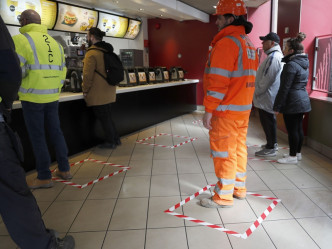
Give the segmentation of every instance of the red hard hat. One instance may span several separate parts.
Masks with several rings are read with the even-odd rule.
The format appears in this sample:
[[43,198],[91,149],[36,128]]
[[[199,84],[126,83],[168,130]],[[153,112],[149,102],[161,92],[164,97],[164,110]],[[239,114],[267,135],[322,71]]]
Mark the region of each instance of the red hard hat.
[[215,15],[219,15],[232,14],[236,16],[239,16],[247,14],[247,11],[244,3],[243,0],[219,0],[218,5],[217,3],[216,11]]

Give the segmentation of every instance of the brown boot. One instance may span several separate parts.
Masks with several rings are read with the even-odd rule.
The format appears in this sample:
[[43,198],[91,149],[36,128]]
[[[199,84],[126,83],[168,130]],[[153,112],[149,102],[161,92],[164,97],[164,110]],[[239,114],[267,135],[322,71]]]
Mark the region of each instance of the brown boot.
[[73,177],[70,173],[70,171],[63,172],[58,170],[56,172],[56,176],[59,177],[64,180],[68,180],[73,178]]
[[31,181],[27,182],[29,188],[32,189],[46,188],[50,188],[54,186],[54,184],[51,179],[39,180],[41,179],[36,178]]

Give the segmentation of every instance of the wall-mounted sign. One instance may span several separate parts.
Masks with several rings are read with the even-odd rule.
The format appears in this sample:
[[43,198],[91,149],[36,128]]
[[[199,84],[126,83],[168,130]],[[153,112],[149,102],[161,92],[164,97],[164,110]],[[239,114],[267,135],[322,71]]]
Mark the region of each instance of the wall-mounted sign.
[[106,36],[119,37],[123,38],[126,33],[128,26],[128,18],[100,12],[99,17],[98,28],[106,33]]
[[135,20],[130,19],[132,20],[129,21],[129,25],[126,33],[124,37],[125,38],[131,39],[135,39],[138,34],[140,30],[141,21]]
[[92,27],[96,27],[97,25],[98,12],[93,10],[78,7],[60,3],[58,3],[58,15],[57,22],[54,29],[64,31],[75,32],[86,33]]
[[19,22],[20,16],[23,11],[27,9],[32,9],[39,13],[41,17],[41,23],[47,26],[48,29],[52,29],[55,23],[57,11],[56,5],[57,6],[56,2],[45,0],[0,0],[0,14],[6,24],[15,25],[20,25]]

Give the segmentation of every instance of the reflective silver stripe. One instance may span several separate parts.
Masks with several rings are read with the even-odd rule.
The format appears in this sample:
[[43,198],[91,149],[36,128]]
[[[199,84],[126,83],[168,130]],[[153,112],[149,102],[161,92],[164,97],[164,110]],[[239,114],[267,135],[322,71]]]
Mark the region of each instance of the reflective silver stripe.
[[246,172],[241,173],[237,172],[236,174],[236,178],[242,178],[246,176],[247,175]]
[[[207,62],[208,67],[206,68],[205,69],[205,74],[214,74],[222,76],[229,78],[233,77],[252,76],[256,76],[256,71],[251,69],[245,70],[243,68],[243,49],[241,45],[241,43],[237,38],[230,36],[225,36],[228,38],[234,41],[237,46],[239,47],[238,66],[238,70],[236,71],[231,71],[233,72],[224,69],[218,68],[210,68],[210,64],[211,64],[210,60],[211,52],[209,53],[208,64]],[[248,60],[249,59],[255,60],[256,56],[256,52],[254,49],[248,48],[247,49]],[[242,39],[246,40],[246,42],[250,43],[250,39],[249,41],[246,36],[241,36]]]
[[24,94],[29,93],[42,95],[51,94],[59,93],[59,88],[53,89],[43,89],[45,90],[38,89],[34,89],[32,88],[26,89],[22,87],[20,87],[19,92],[20,92]]
[[22,56],[18,54],[17,54],[19,59],[21,63],[25,64],[26,63],[26,59]]
[[224,100],[223,99],[225,95],[221,93],[213,91],[207,91],[207,95],[210,96],[211,96],[220,100]]
[[256,76],[256,71],[251,69],[248,70],[238,71],[236,71],[232,72],[231,77],[235,77],[250,76]]
[[59,48],[61,55],[61,70],[60,68],[61,72],[65,66],[65,64],[63,60],[63,51],[60,44],[58,43]]
[[66,80],[61,80],[60,84],[61,83],[63,85],[65,81]]
[[245,182],[236,181],[235,183],[235,187],[245,187]]
[[233,111],[246,111],[251,110],[252,106],[252,104],[246,105],[235,105],[229,104],[231,105],[220,105],[215,109],[218,111],[224,111],[228,110]]
[[228,156],[228,152],[227,151],[225,152],[219,152],[211,150],[211,155],[212,153],[213,158],[219,157],[220,158],[227,158]]
[[4,122],[4,118],[2,114],[0,112],[0,122]]
[[252,49],[248,48],[247,49],[247,55],[249,59],[254,60],[255,60],[256,51]]
[[61,65],[43,64],[42,65],[39,63],[39,59],[38,59],[36,47],[32,37],[27,33],[22,34],[27,38],[32,49],[34,56],[34,58],[35,64],[31,64],[26,67],[31,70],[53,70],[62,71],[64,67],[63,54],[63,52],[59,44],[58,43],[61,55]]
[[217,185],[215,185],[214,191],[219,195],[223,195],[232,194],[234,193],[234,189],[230,190],[220,190],[219,186]]
[[235,183],[235,179],[228,179],[218,178],[219,182],[223,185],[230,185]]
[[62,67],[57,65],[50,65],[46,64],[44,65],[30,65],[28,66],[30,70],[55,70],[62,71]]
[[20,63],[24,64],[21,66],[22,76],[22,78],[25,78],[27,76],[27,72],[28,66],[26,63],[27,62],[25,58],[22,56],[18,54],[17,54],[20,61]]
[[223,69],[219,68],[215,68],[213,67],[211,68],[206,68],[205,71],[206,74],[214,74],[222,76],[229,78],[231,77],[232,73],[233,72]]
[[34,42],[32,38],[28,33],[24,33],[23,35],[27,38],[32,49],[34,55],[34,59],[35,65],[39,65],[40,64],[38,59],[36,47]]

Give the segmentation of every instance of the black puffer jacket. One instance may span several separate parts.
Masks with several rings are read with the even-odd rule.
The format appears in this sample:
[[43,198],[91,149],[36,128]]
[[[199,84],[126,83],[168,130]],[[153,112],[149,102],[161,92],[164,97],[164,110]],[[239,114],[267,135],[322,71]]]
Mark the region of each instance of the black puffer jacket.
[[284,57],[283,61],[286,62],[281,73],[280,86],[277,96],[275,100],[273,110],[277,112],[288,114],[305,113],[311,111],[311,107],[310,100],[308,94],[306,90],[306,86],[308,82],[309,68],[309,62],[307,54],[296,54]]

